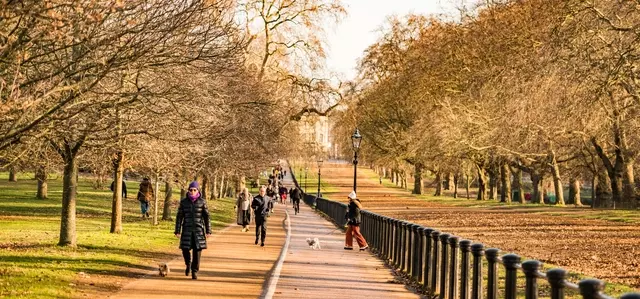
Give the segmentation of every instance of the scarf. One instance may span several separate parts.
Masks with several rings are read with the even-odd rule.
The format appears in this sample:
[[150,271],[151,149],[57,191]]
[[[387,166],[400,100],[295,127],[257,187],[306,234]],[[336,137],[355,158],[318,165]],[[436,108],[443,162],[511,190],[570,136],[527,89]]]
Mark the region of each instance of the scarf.
[[194,202],[200,197],[200,193],[199,192],[194,195],[193,195],[189,192],[188,191],[187,197],[193,202]]

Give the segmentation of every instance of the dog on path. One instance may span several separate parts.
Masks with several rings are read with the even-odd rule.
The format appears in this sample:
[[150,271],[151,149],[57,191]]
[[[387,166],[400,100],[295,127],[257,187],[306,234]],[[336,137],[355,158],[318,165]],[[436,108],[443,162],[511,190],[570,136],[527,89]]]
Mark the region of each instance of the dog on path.
[[159,264],[159,274],[161,277],[165,277],[170,273],[170,269],[167,263],[163,263]]
[[320,241],[318,237],[311,239],[312,238],[307,238],[306,241],[308,243],[309,247],[315,250],[317,249],[321,249]]

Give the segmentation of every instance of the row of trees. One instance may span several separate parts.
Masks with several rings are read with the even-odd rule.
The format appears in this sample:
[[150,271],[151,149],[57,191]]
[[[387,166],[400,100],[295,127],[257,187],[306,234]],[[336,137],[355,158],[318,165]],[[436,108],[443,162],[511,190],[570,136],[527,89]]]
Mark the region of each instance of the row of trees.
[[[254,176],[279,156],[296,147],[296,128],[290,122],[313,110],[326,94],[336,93],[321,80],[310,78],[323,59],[322,32],[316,28],[326,16],[340,17],[345,11],[339,2],[319,0],[295,1],[220,0],[136,1],[65,0],[29,1],[6,1],[0,8],[0,155],[4,167],[16,171],[35,171],[38,182],[38,197],[47,198],[46,182],[51,173],[63,172],[62,218],[59,245],[76,246],[76,192],[79,169],[93,173],[99,182],[115,180],[111,232],[122,232],[122,179],[126,169],[157,179],[161,176],[171,190],[171,182],[178,181],[182,187],[195,177],[202,180],[204,191],[233,182],[241,188],[246,176]],[[171,200],[168,196],[164,214],[169,218]]]
[[[638,137],[640,105],[638,73],[640,41],[640,9],[635,1],[547,0],[504,1],[486,1],[473,10],[461,10],[461,18],[456,20],[415,15],[391,18],[381,38],[367,49],[359,64],[358,88],[349,96],[348,108],[339,118],[340,135],[348,136],[355,126],[359,127],[366,141],[363,145],[364,157],[374,164],[388,166],[402,173],[401,169],[410,166],[415,178],[414,193],[422,194],[424,170],[433,173],[438,183],[436,194],[441,190],[441,181],[450,174],[475,176],[479,185],[478,199],[495,198],[499,184],[501,201],[511,201],[511,187],[521,189],[523,172],[530,176],[533,184],[533,202],[542,202],[542,179],[547,177],[552,179],[558,204],[564,204],[563,187],[569,181],[571,201],[579,205],[580,182],[590,181],[598,199],[610,199],[619,205],[637,206],[635,171],[638,166],[636,159],[640,146]],[[517,201],[524,202],[522,191]]]

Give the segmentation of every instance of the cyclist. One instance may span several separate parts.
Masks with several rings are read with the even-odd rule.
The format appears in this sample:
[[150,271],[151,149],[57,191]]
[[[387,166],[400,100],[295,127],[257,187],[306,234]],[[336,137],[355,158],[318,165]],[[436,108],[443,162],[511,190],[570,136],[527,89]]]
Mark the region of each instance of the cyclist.
[[294,209],[296,216],[299,212],[299,207],[301,198],[302,200],[303,192],[297,187],[293,187],[290,191],[290,197],[293,204]]

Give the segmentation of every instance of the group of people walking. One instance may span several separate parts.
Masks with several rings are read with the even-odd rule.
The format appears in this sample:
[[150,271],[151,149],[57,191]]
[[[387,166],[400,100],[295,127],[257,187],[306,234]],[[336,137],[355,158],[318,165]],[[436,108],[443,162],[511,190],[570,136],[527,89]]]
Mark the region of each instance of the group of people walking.
[[[179,247],[182,251],[185,264],[185,275],[197,280],[200,262],[201,251],[207,248],[207,239],[211,234],[210,215],[206,200],[202,198],[198,181],[194,181],[189,184],[187,195],[179,202],[174,233],[176,237],[180,239]],[[259,189],[259,194],[253,197],[245,187],[238,195],[235,207],[237,224],[242,226],[241,232],[248,232],[252,217],[255,224],[255,244],[264,247],[267,233],[267,222],[269,216],[273,211],[273,202],[277,202],[277,193],[271,195],[267,194],[268,187],[263,185]],[[362,208],[361,200],[357,198],[356,194],[353,190],[348,196],[349,203],[345,217],[347,221],[347,228],[345,236],[345,250],[353,250],[353,238],[355,238],[360,250],[366,250],[368,246],[366,241],[360,232],[359,226],[361,222],[360,212]],[[298,207],[303,194],[299,188],[295,187],[289,190],[291,202]]]

